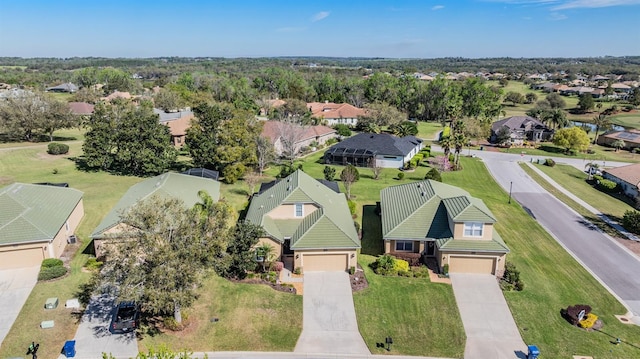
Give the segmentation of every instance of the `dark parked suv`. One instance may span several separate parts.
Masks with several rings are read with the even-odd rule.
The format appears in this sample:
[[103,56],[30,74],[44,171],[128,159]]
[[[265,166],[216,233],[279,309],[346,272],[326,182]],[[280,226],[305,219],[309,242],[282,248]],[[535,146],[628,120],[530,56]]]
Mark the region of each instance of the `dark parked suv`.
[[139,325],[140,312],[139,307],[134,301],[130,301],[119,302],[114,311],[109,329],[111,333],[117,334],[118,333],[123,333],[136,330]]

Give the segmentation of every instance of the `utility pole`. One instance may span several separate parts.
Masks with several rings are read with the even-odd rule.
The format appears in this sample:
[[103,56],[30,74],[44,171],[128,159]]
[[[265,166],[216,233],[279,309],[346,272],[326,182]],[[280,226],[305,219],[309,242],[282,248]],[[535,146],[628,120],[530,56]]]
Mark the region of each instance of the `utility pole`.
[[510,185],[509,194],[509,198],[508,203],[511,204],[512,190],[512,186],[513,182],[511,180]]

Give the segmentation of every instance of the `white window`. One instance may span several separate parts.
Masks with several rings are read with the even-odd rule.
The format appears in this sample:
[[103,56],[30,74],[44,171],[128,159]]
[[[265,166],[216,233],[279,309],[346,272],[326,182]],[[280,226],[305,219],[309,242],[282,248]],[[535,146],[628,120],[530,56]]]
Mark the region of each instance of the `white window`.
[[477,222],[465,222],[464,225],[464,236],[467,237],[482,237],[483,235],[483,223]]
[[303,217],[304,213],[303,208],[304,210],[304,207],[302,203],[296,203],[295,206],[295,214],[294,212],[295,217]]
[[398,251],[402,251],[413,252],[413,241],[396,241],[395,250]]

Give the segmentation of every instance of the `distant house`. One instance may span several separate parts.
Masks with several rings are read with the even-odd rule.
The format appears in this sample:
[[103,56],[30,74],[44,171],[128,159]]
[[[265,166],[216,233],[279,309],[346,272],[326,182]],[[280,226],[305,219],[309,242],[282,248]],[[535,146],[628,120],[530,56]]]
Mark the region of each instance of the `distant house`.
[[125,92],[117,91],[117,90],[105,97],[101,98],[104,101],[110,102],[116,99],[132,99],[133,97],[129,92]]
[[94,110],[94,105],[86,102],[69,102],[68,106],[73,114],[76,115],[83,116],[87,116],[93,114]]
[[632,88],[631,86],[621,83],[615,83],[611,85],[611,88],[617,93],[622,93],[627,94],[631,93],[633,89]]
[[625,195],[635,200],[640,200],[640,164],[634,164],[630,165],[603,170],[603,176],[604,178],[618,183]]
[[274,250],[274,256],[290,269],[299,268],[305,272],[312,271],[345,271],[357,265],[357,255],[361,244],[348,207],[345,195],[334,190],[300,170],[298,170],[289,176],[267,186],[260,193],[253,196],[246,217],[246,221],[264,227],[265,235],[259,239],[259,244],[269,244]]
[[69,93],[73,93],[78,91],[78,86],[72,83],[65,83],[52,87],[47,88],[46,91],[48,92]]
[[327,102],[314,102],[306,104],[310,110],[313,118],[316,118],[321,120],[329,126],[332,126],[338,124],[343,124],[351,126],[355,126],[358,122],[358,118],[365,115],[365,110],[346,103],[339,104]]
[[372,165],[373,160],[378,167],[387,168],[401,168],[415,156],[423,147],[423,141],[414,136],[398,137],[384,133],[380,134],[366,133],[361,133],[346,139],[334,145],[327,150],[324,155],[324,161],[328,164],[336,164],[343,165],[352,164],[356,166],[367,167]]
[[186,137],[186,130],[191,127],[191,122],[194,117],[194,113],[190,110],[171,112],[166,112],[160,109],[154,108],[154,112],[159,116],[160,123],[168,127],[169,127],[171,135],[171,143],[176,147],[181,147],[184,145]]
[[494,143],[498,143],[499,139],[499,133],[505,130],[509,132],[510,136],[509,144],[514,145],[521,145],[525,141],[548,141],[554,132],[539,120],[529,116],[514,116],[492,123],[490,142]]
[[481,200],[473,197],[467,192],[457,187],[430,180],[388,187],[380,192],[380,213],[382,220],[382,234],[384,246],[384,252],[393,255],[413,253],[436,260],[441,269],[447,264],[451,273],[476,273],[502,275],[506,257],[509,249],[493,226],[497,221],[495,216]]
[[617,140],[622,140],[625,144],[624,149],[631,150],[636,148],[640,148],[640,131],[636,130],[621,131],[617,131],[609,131],[605,133],[598,136],[597,142],[599,145],[610,146]]
[[530,87],[535,90],[541,90],[545,92],[555,92],[556,90],[560,85],[555,83],[547,82],[545,83],[534,84]]
[[293,123],[277,121],[265,121],[263,125],[261,136],[269,139],[273,145],[277,155],[281,157],[287,146],[282,142],[292,141],[297,153],[302,147],[310,147],[314,141],[319,145],[324,145],[329,139],[337,137],[337,131],[329,127],[321,125],[319,126],[303,126]]
[[184,174],[172,173],[166,173],[161,175],[149,178],[132,186],[121,198],[118,202],[94,230],[90,236],[93,240],[94,249],[97,257],[104,255],[104,250],[103,246],[111,239],[119,238],[120,234],[128,230],[121,222],[121,215],[141,201],[151,196],[159,196],[163,198],[180,198],[188,208],[199,202],[198,192],[202,190],[207,192],[214,202],[218,202],[220,195],[220,182],[211,179]]
[[0,189],[0,269],[4,269],[39,266],[44,258],[59,258],[76,230],[84,214],[82,197],[84,193],[70,188],[33,184],[15,183]]

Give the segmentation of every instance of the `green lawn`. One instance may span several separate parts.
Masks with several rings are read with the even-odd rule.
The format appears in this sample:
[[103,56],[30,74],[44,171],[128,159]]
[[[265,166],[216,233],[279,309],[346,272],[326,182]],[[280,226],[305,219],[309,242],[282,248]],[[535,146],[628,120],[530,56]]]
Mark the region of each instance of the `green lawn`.
[[452,287],[448,284],[432,283],[426,278],[385,277],[374,274],[368,265],[376,259],[375,255],[383,253],[380,217],[374,213],[375,206],[364,206],[362,252],[359,258],[359,263],[363,268],[369,284],[369,288],[354,294],[354,303],[360,332],[373,355],[387,353],[384,349],[377,348],[375,344],[383,341],[385,337],[391,336],[394,341],[390,354],[394,354],[460,358],[463,356],[466,337],[454,298]]
[[418,133],[417,137],[430,141],[434,139],[438,132],[442,131],[443,127],[442,124],[435,122],[428,122],[418,121]]
[[[525,343],[537,344],[547,358],[569,358],[575,354],[591,355],[595,358],[631,358],[640,357],[640,327],[622,324],[614,318],[614,314],[624,314],[627,310],[610,294],[578,263],[534,220],[515,202],[507,203],[508,195],[494,181],[481,179],[491,178],[488,172],[480,160],[462,158],[464,171],[443,173],[444,182],[467,189],[473,196],[483,199],[498,219],[496,228],[511,249],[508,260],[516,264],[526,285],[523,292],[506,292],[505,296]],[[599,316],[605,325],[601,332],[587,332],[570,325],[559,315],[560,309],[578,303],[592,306],[593,312]],[[616,336],[635,345],[626,345],[614,346],[609,342]]]
[[[144,352],[149,348],[156,348],[163,344],[175,351],[183,349],[194,352],[203,351],[293,351],[302,329],[302,296],[275,291],[268,286],[255,284],[239,284],[231,282],[212,274],[203,284],[197,302],[187,311],[189,326],[183,332],[171,333],[145,333],[139,342],[140,351]],[[211,322],[211,318],[218,318],[219,322]]]
[[640,128],[640,112],[636,111],[633,113],[619,113],[610,117],[612,123],[628,128]]
[[616,152],[615,149],[608,147],[596,145],[591,145],[590,148],[596,153],[592,154],[580,153],[576,156],[572,156],[565,154],[565,149],[548,142],[538,144],[538,148],[520,148],[516,147],[512,148],[505,148],[500,150],[501,152],[512,153],[520,153],[524,152],[527,155],[558,157],[575,158],[584,160],[585,164],[590,161],[610,161],[631,162],[633,163],[640,162],[640,155],[623,150]]
[[568,165],[559,165],[552,167],[541,165],[535,167],[541,170],[555,181],[563,186],[563,187],[606,215],[615,220],[620,221],[625,211],[634,209],[623,197],[605,193],[594,188],[586,182],[588,176],[585,172]]

